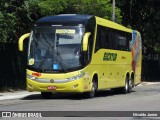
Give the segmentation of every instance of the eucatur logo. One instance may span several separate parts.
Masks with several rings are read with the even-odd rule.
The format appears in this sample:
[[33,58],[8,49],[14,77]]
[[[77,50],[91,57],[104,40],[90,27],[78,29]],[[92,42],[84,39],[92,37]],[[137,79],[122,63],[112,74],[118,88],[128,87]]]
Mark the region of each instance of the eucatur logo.
[[104,54],[103,61],[116,61],[117,57],[117,53],[109,53],[105,52]]

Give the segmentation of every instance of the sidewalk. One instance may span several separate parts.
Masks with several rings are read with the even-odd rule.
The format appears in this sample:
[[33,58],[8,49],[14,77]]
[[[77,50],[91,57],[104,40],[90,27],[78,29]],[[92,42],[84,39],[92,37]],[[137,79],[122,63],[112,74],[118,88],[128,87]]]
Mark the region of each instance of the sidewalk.
[[[29,96],[29,95],[40,94],[40,92],[30,92],[23,90],[19,91],[7,92],[0,92],[0,100],[4,100],[17,99]],[[143,82],[139,85],[138,86],[155,85],[160,85],[160,82]]]
[[30,92],[23,90],[22,91],[18,91],[8,92],[0,92],[0,100],[5,100],[16,99],[25,97],[31,95],[36,94],[40,94],[40,92]]
[[142,82],[142,83],[137,86],[141,86],[152,85],[160,85],[160,82]]

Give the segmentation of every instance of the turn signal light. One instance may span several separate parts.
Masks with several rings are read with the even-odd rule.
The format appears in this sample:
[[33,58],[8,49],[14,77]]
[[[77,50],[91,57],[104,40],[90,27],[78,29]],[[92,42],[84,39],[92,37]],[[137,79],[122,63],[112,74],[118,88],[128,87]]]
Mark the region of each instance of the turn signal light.
[[36,77],[40,77],[41,75],[41,73],[38,73],[36,72],[31,74]]

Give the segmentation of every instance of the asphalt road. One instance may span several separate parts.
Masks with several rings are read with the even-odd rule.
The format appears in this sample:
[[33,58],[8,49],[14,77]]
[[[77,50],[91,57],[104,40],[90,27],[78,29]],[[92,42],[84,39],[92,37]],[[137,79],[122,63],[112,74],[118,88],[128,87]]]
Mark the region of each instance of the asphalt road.
[[[109,91],[109,90],[101,92],[98,93],[95,98],[89,99],[82,97],[82,95],[73,95],[59,94],[54,95],[52,99],[46,100],[48,99],[42,99],[40,95],[41,94],[30,95],[26,97],[20,99],[8,100],[0,101],[0,111],[142,111],[141,114],[144,111],[159,111],[159,115],[160,113],[160,85],[149,85],[147,86],[138,86],[134,88],[132,93],[126,94],[119,94],[113,91]],[[145,120],[156,119],[154,120],[160,119],[160,117],[149,117],[145,118],[146,117],[142,118]],[[90,118],[89,117],[85,117],[82,115],[83,118],[78,118],[86,120]],[[131,119],[135,120],[140,118],[136,118],[134,117],[130,118],[126,118],[125,116],[125,119]],[[119,119],[116,117],[117,118],[110,117],[112,118],[106,118],[109,119]],[[107,119],[102,117],[98,117],[98,119]],[[63,119],[59,117],[55,119]],[[98,120],[96,118],[92,118],[92,120],[94,119]],[[96,115],[96,112],[92,113]],[[4,118],[0,118],[1,119],[6,119]],[[122,118],[118,118],[120,119],[122,120]],[[66,119],[70,120],[69,118]],[[87,112],[86,115],[88,114]]]

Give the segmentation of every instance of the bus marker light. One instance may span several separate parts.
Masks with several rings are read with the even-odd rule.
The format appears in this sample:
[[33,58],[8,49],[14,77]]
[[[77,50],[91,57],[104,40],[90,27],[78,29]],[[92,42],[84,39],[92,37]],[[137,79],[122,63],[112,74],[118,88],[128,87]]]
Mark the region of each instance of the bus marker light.
[[78,85],[77,83],[75,86],[74,84],[72,88],[75,89]]
[[85,84],[84,89],[88,89],[88,85],[86,85]]
[[33,65],[34,63],[34,58],[31,58],[29,61],[29,65]]
[[36,77],[40,77],[41,75],[41,73],[40,73],[35,72],[31,74]]
[[121,57],[122,59],[126,59],[126,57],[124,56]]

